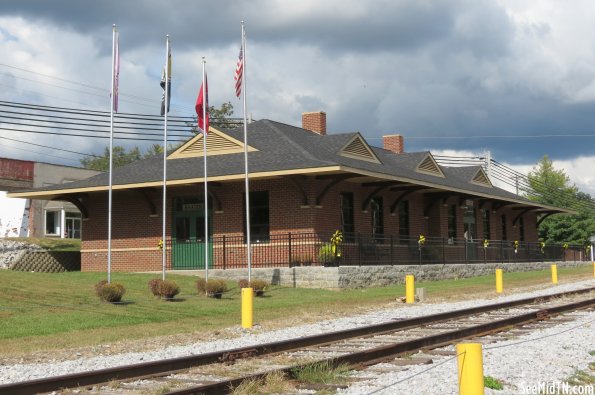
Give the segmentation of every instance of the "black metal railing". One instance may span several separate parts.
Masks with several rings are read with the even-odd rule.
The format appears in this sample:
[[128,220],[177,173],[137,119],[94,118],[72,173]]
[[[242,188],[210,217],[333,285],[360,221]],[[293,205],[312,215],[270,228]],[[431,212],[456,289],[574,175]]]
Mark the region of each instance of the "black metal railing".
[[[302,233],[270,234],[266,241],[252,240],[252,267],[342,266],[470,263],[474,264],[504,262],[577,261],[589,259],[580,245],[569,245],[565,248],[563,244],[547,245],[542,247],[540,243],[518,242],[502,240],[490,240],[487,244],[482,240],[450,239],[427,237],[422,245],[418,238],[406,237],[364,235],[359,233],[346,234],[338,248],[333,249],[330,240],[332,234]],[[209,267],[221,269],[245,268],[247,263],[247,250],[244,237],[240,236],[217,236],[209,239]],[[172,269],[204,269],[205,255],[205,245],[203,240],[168,240],[169,260]]]

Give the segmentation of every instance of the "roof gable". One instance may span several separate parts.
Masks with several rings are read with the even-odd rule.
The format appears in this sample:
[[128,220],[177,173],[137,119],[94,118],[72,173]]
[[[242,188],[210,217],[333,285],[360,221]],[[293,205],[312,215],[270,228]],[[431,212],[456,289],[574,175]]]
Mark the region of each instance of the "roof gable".
[[346,157],[367,161],[375,163],[381,163],[378,158],[367,143],[363,139],[359,134],[355,136],[344,145],[339,152],[339,155]]
[[489,179],[489,178],[482,168],[480,167],[477,171],[472,178],[470,182],[474,184],[485,186],[492,188],[493,186]]
[[429,152],[419,163],[416,168],[416,172],[432,175],[444,178],[446,177],[435,160]]
[[[244,143],[218,130],[211,127],[207,136],[206,142],[207,156],[243,153],[244,151]],[[204,133],[200,133],[181,146],[168,156],[168,159],[176,159],[194,157],[201,157],[204,155],[203,140]],[[248,152],[257,151],[258,150],[248,145]]]

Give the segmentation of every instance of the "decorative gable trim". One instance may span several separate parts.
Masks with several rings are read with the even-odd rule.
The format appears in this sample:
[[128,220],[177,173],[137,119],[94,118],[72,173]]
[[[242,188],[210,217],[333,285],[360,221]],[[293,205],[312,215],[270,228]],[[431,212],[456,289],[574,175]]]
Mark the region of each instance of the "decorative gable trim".
[[491,188],[493,188],[493,186],[484,170],[480,167],[473,177],[472,178],[470,182],[478,185],[485,186]]
[[356,135],[339,151],[339,155],[350,158],[367,161],[375,163],[381,163],[380,161],[369,146],[363,139],[360,135]]
[[429,154],[417,165],[416,170],[417,172],[445,178],[444,174],[435,160],[431,154]]
[[[222,155],[228,154],[243,153],[244,151],[244,143],[214,128],[210,127],[206,142],[207,144],[207,156]],[[203,144],[203,133],[199,133],[168,156],[168,159],[177,159],[193,157],[202,157],[204,153]],[[248,152],[258,151],[255,148],[248,146]]]

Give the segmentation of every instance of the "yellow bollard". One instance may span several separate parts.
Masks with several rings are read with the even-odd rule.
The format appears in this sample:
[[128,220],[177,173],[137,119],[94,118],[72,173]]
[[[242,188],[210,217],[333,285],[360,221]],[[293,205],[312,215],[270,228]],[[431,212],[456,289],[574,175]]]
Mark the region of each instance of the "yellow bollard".
[[503,292],[503,270],[501,269],[496,269],[496,291],[499,295],[500,294]]
[[415,298],[414,275],[406,275],[406,280],[405,278],[406,286],[406,303],[410,304],[415,302]]
[[456,345],[458,371],[459,395],[484,395],[484,381],[483,368],[482,345],[478,343],[462,343]]
[[242,288],[241,293],[242,306],[241,307],[242,312],[241,325],[244,328],[252,328],[253,324],[253,301],[254,295],[253,288]]
[[556,264],[552,264],[551,267],[551,272],[552,282],[553,284],[557,284],[558,283],[558,279],[557,266]]

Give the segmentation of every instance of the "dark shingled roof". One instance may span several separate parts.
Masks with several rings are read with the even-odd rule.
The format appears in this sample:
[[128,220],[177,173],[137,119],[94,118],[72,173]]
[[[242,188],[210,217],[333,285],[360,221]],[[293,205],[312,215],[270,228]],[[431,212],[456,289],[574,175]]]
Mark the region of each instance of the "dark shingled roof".
[[[354,171],[373,172],[381,178],[384,174],[389,179],[396,177],[404,181],[450,190],[455,189],[474,195],[486,195],[497,199],[510,200],[536,205],[524,198],[499,188],[480,185],[471,182],[479,167],[440,167],[445,176],[444,178],[416,171],[418,164],[431,153],[419,152],[398,154],[382,148],[370,147],[381,163],[375,163],[340,155],[340,150],[355,137],[364,138],[358,133],[320,135],[304,129],[269,120],[259,120],[248,125],[248,145],[258,150],[249,152],[249,172],[253,173],[338,166],[348,167]],[[162,180],[163,157],[155,156],[114,169],[113,175],[113,185],[139,184],[151,182],[158,182]],[[244,174],[244,153],[229,154],[208,156],[208,177]],[[167,173],[169,180],[195,179],[203,177],[203,157],[198,157],[168,159]],[[70,183],[34,189],[37,191],[57,191],[67,189],[108,186],[108,173],[103,173],[87,179]],[[243,142],[243,127],[230,130],[220,130],[225,134]]]

